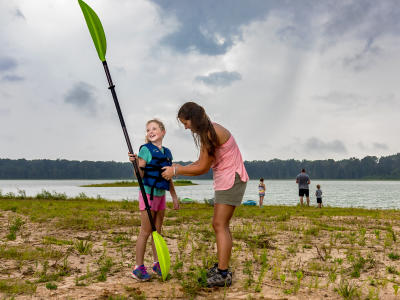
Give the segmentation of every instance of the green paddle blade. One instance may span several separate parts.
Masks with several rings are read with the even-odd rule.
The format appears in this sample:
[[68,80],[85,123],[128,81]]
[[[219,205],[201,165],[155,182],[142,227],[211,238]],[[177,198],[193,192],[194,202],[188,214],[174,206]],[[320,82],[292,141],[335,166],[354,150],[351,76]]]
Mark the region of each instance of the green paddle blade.
[[170,256],[167,245],[165,241],[162,237],[157,231],[153,231],[152,234],[157,254],[159,261],[163,281],[165,281],[169,273],[170,267]]
[[99,57],[102,62],[106,61],[105,60],[106,48],[107,47],[105,34],[100,20],[94,11],[82,0],[78,0],[79,4],[81,8],[87,24],[89,30]]

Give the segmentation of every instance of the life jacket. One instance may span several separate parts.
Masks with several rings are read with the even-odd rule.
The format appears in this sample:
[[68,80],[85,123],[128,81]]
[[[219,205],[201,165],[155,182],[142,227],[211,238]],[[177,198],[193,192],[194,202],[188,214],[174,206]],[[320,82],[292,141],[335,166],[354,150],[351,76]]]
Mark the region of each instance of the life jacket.
[[146,166],[142,169],[144,170],[143,183],[151,188],[151,195],[150,199],[153,200],[154,188],[166,190],[169,190],[169,181],[165,180],[161,175],[163,167],[172,165],[172,155],[169,149],[163,146],[164,153],[156,146],[150,142],[143,145],[139,148],[145,147],[149,150],[152,156],[152,160],[146,164]]

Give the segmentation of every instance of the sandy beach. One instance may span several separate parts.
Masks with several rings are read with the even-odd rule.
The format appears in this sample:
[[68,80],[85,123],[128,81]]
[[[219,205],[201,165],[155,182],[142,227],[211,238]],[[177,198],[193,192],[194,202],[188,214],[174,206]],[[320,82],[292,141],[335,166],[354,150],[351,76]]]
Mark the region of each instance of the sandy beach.
[[[196,204],[181,205],[181,210],[175,211],[168,207],[163,235],[168,245],[171,257],[170,277],[165,283],[156,277],[148,282],[137,282],[129,276],[134,262],[134,247],[140,224],[136,202],[113,202],[90,199],[18,199],[3,197],[0,201],[1,242],[0,247],[0,294],[2,298],[29,299],[242,299],[399,299],[398,288],[400,284],[399,234],[400,212],[392,210],[372,210],[343,208],[287,207],[283,206],[239,207],[236,211],[231,226],[234,242],[231,264],[234,275],[233,285],[228,288],[205,289],[196,279],[216,261],[215,239],[211,226],[212,206]],[[144,262],[149,268],[153,262],[149,243]]]

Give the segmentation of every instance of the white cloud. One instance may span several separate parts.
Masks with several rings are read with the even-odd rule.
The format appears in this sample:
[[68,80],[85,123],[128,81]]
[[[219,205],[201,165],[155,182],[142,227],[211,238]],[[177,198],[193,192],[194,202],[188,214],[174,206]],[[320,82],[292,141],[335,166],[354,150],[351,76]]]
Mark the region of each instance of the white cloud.
[[[201,14],[194,20],[182,18],[186,10],[195,5],[188,1],[179,13],[148,1],[95,1],[88,2],[103,22],[108,42],[107,59],[131,139],[136,150],[143,141],[145,122],[154,117],[162,118],[167,128],[165,145],[170,147],[176,160],[195,160],[198,153],[193,144],[191,135],[177,124],[176,113],[181,104],[192,99],[204,106],[212,119],[226,126],[234,134],[246,160],[281,158],[312,159],[358,157],[366,155],[385,155],[397,152],[400,147],[398,136],[398,116],[400,105],[397,74],[400,67],[400,39],[394,28],[399,28],[399,20],[389,17],[390,12],[398,11],[396,3],[390,1],[366,7],[368,18],[357,15],[362,7],[355,2],[344,1],[325,3],[311,1],[290,7],[282,3],[267,8],[262,0],[253,7],[240,10],[245,4],[236,0],[231,16],[222,8]],[[34,1],[0,1],[0,121],[1,157],[20,158],[54,158],[126,161],[127,150],[104,73],[77,2],[42,0],[40,9]],[[185,25],[191,24],[195,31],[213,43],[214,51],[208,50]],[[187,37],[189,43],[179,46],[172,37]],[[377,24],[374,17],[384,18],[383,24]],[[222,84],[222,89],[203,82]],[[234,11],[246,11],[246,16],[237,15]],[[79,111],[76,100],[83,105]]]

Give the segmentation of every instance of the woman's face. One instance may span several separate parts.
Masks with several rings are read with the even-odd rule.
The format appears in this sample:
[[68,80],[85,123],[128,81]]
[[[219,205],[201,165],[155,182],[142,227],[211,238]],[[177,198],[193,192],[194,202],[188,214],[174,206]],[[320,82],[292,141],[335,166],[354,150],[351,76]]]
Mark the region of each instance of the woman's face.
[[191,126],[192,124],[191,125],[191,120],[187,120],[180,118],[179,117],[180,122],[184,125],[185,129],[191,129],[189,130],[193,131]]

